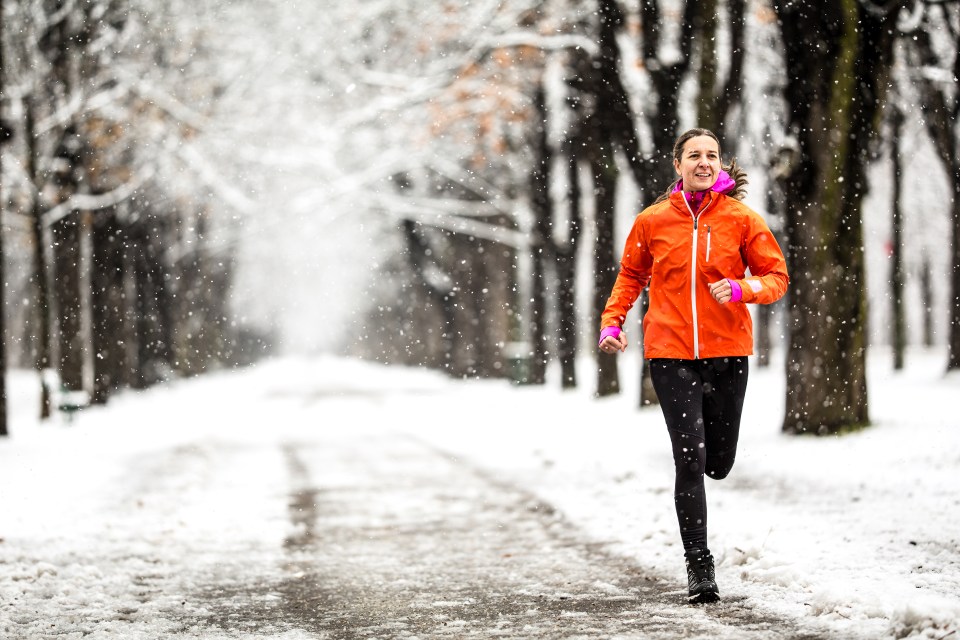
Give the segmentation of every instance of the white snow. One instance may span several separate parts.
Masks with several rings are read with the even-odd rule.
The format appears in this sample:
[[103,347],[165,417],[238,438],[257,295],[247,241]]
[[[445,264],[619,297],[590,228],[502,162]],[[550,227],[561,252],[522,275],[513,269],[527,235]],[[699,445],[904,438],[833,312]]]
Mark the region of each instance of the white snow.
[[[659,408],[636,409],[636,362],[629,353],[620,358],[625,394],[602,400],[592,399],[590,362],[581,367],[582,390],[562,393],[554,382],[544,387],[517,387],[503,381],[453,381],[433,372],[324,357],[270,361],[246,371],[217,374],[113,398],[107,407],[81,411],[70,424],[59,418],[41,425],[34,417],[37,384],[33,372],[14,372],[10,381],[11,437],[0,441],[0,629],[25,629],[24,639],[56,635],[57,623],[135,638],[167,637],[175,630],[160,613],[178,605],[181,594],[156,588],[181,574],[242,577],[250,566],[264,574],[291,528],[286,512],[282,443],[307,441],[323,424],[353,422],[375,432],[407,434],[550,502],[589,539],[675,583],[678,601],[684,593],[682,555],[673,508],[671,452]],[[945,376],[943,351],[910,351],[905,372],[891,371],[889,354],[876,349],[869,358],[871,428],[841,437],[790,437],[779,434],[784,395],[782,363],[762,370],[753,363],[737,463],[728,479],[708,482],[709,533],[722,594],[795,623],[803,631],[829,638],[955,638],[960,618],[960,421],[956,405],[960,376]],[[309,634],[281,631],[255,637],[308,638]],[[195,628],[188,637],[237,637]],[[213,453],[232,446],[238,455],[214,458]],[[176,541],[177,552],[162,553],[163,541]],[[200,457],[218,460],[214,465],[190,464]],[[50,624],[47,633],[35,631],[42,620]],[[141,591],[131,597],[131,580]]]

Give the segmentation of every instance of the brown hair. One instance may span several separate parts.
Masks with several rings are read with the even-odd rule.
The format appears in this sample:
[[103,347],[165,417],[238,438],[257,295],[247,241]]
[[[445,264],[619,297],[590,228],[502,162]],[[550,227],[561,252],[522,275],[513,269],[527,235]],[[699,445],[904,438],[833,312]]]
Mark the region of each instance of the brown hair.
[[[721,160],[721,169],[728,173],[735,183],[734,189],[726,195],[742,201],[746,194],[745,188],[748,183],[746,174],[734,158],[728,165],[724,165]],[[687,141],[695,137],[702,136],[710,137],[716,141],[722,159],[722,151],[719,139],[712,131],[704,128],[692,128],[681,134],[675,142],[672,153],[673,160],[678,163],[681,159],[684,147]],[[656,202],[660,202],[669,198],[677,182],[671,182],[664,193],[659,196]]]

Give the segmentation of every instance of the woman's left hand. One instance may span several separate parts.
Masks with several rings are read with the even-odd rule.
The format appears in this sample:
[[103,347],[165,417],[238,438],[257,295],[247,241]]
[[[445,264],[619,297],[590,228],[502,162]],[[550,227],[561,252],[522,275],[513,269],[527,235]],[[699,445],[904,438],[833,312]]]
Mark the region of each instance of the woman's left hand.
[[716,282],[710,283],[708,285],[711,295],[721,304],[725,304],[731,300],[733,294],[730,282],[725,278]]

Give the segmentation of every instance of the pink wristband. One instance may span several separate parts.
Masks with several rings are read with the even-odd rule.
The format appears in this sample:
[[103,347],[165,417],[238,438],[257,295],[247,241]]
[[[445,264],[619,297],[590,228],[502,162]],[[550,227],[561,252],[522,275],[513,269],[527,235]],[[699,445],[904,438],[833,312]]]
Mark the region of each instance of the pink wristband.
[[736,281],[728,278],[727,280],[731,287],[731,302],[737,302],[741,301],[742,297],[742,289],[739,283]]
[[597,344],[602,344],[602,343],[606,337],[612,337],[618,339],[621,333],[621,328],[616,326],[609,326],[602,329],[600,336],[599,343]]

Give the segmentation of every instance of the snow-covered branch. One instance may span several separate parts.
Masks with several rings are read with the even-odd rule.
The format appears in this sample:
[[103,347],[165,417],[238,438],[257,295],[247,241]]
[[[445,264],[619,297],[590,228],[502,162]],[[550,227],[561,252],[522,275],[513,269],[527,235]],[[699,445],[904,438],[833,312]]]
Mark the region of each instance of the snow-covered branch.
[[547,51],[556,51],[568,49],[582,49],[591,55],[596,55],[598,51],[597,42],[583,35],[573,34],[545,35],[530,31],[513,31],[511,32],[483,38],[479,41],[479,48],[487,50],[493,50],[514,47],[524,46]]
[[239,190],[236,186],[224,178],[211,162],[207,159],[190,144],[180,144],[177,148],[178,154],[203,182],[219,195],[227,203],[239,212],[252,214],[257,211],[256,203]]
[[97,194],[78,193],[71,195],[68,199],[47,211],[43,215],[43,221],[46,226],[51,226],[76,211],[92,211],[101,210],[115,205],[129,198],[153,175],[153,171],[145,171],[136,175],[133,179],[108,192]]
[[529,240],[526,234],[503,226],[457,215],[452,215],[447,211],[440,211],[424,209],[411,202],[407,202],[402,197],[387,201],[379,200],[371,208],[393,218],[400,220],[411,220],[425,225],[463,235],[487,240],[517,249],[526,250],[529,246]]
[[201,129],[208,125],[208,119],[202,114],[184,104],[167,91],[146,80],[130,81],[129,88],[134,94],[168,114],[179,124],[185,124],[195,129]]

